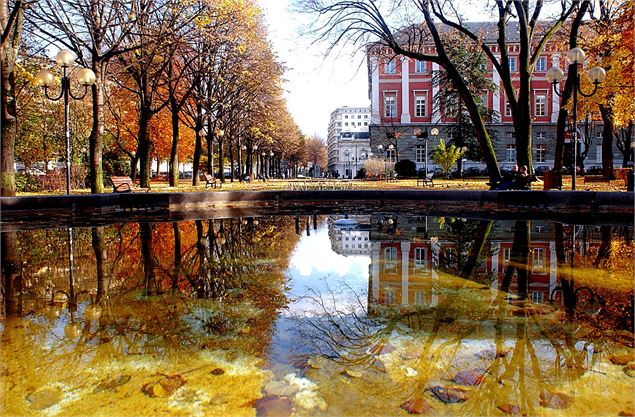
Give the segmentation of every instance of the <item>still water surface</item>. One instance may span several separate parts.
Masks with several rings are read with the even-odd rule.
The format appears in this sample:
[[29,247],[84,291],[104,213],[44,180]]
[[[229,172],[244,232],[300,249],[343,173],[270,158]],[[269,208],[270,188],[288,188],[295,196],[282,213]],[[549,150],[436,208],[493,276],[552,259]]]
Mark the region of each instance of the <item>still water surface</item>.
[[234,218],[172,223],[131,223],[93,228],[53,229],[3,233],[3,283],[0,358],[0,415],[71,415],[295,416],[518,415],[562,416],[633,415],[635,379],[633,340],[633,229],[631,225],[567,225],[542,221],[495,221],[379,213],[371,215]]

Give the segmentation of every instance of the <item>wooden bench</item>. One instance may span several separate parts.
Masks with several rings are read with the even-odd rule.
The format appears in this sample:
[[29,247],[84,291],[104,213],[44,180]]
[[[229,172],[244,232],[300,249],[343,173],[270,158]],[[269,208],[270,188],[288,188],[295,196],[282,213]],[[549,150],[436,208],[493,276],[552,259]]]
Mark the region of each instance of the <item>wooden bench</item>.
[[610,178],[608,178],[603,175],[585,175],[584,178],[584,183],[604,182],[611,184],[610,183]]
[[111,176],[110,180],[113,186],[113,193],[119,193],[137,191],[143,191],[147,192],[149,189],[140,187],[136,184],[134,182],[130,177],[126,176]]
[[427,186],[428,184],[432,187],[434,187],[433,179],[434,173],[427,173],[425,177],[419,178],[417,178],[417,186]]
[[203,174],[206,183],[205,187],[206,189],[210,187],[215,188],[220,188],[222,185],[214,176],[208,173]]

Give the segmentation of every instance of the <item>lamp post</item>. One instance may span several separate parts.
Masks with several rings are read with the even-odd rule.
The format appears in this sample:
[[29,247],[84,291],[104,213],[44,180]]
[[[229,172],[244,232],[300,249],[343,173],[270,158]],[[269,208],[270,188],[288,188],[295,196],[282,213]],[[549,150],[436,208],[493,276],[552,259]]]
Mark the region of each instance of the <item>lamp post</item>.
[[344,154],[346,158],[345,164],[346,168],[345,169],[345,174],[347,178],[349,176],[350,162],[349,157],[350,159],[350,152],[348,149],[344,151]]
[[[580,80],[580,76],[577,70],[577,66],[583,63],[585,59],[585,55],[583,50],[579,48],[573,48],[567,52],[566,59],[570,65],[575,65],[576,69],[573,81],[573,130],[572,134],[573,144],[573,156],[574,160],[572,178],[572,190],[576,190],[577,160],[578,149],[577,114],[577,109],[578,93],[585,97],[590,97],[595,94],[600,83],[604,81],[606,77],[606,73],[604,69],[597,66],[592,68],[588,71],[588,75],[594,85],[593,92],[586,94],[581,89]],[[555,94],[562,97],[562,93],[559,92],[557,86],[564,78],[564,72],[559,68],[554,66],[547,71],[546,75],[547,79],[552,85]]]
[[432,137],[429,137],[426,127],[422,132],[420,128],[414,129],[414,133],[419,141],[424,141],[425,145],[425,153],[424,166],[425,174],[428,175],[428,140],[435,140],[439,133],[438,128],[432,128],[430,133]]
[[36,76],[37,83],[43,87],[46,96],[49,100],[56,101],[63,99],[64,103],[64,120],[65,136],[66,158],[66,187],[67,195],[71,195],[70,146],[70,98],[77,100],[83,99],[86,95],[89,87],[95,83],[95,74],[90,68],[82,68],[77,71],[76,76],[77,81],[84,87],[84,92],[79,96],[72,95],[70,78],[68,74],[70,68],[75,60],[75,56],[71,51],[65,50],[61,50],[56,56],[56,62],[63,70],[63,75],[61,79],[61,90],[58,96],[52,98],[49,94],[49,88],[54,84],[54,75],[48,70],[40,70]]

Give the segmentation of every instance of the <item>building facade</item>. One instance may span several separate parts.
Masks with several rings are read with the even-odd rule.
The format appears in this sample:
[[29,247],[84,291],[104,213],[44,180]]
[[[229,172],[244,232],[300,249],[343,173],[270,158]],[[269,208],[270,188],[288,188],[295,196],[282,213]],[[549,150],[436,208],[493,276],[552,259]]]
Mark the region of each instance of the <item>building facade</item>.
[[[434,76],[440,69],[439,64],[393,55],[389,48],[378,50],[369,49],[373,52],[368,54],[369,86],[369,96],[371,100],[371,112],[370,139],[372,152],[379,157],[390,160],[409,159],[415,162],[418,168],[423,168],[429,157],[425,155],[425,139],[416,135],[416,128],[430,132],[434,126],[440,131],[437,138],[428,137],[429,154],[442,137],[447,143],[456,133],[456,119],[446,116],[435,100],[441,89]],[[556,141],[556,126],[560,99],[546,78],[546,72],[553,65],[567,71],[566,53],[548,44],[537,61],[531,83],[532,131],[532,147],[534,170],[538,167],[553,167]],[[496,89],[482,95],[481,99],[497,117],[497,121],[487,126],[494,137],[493,143],[501,169],[509,168],[516,163],[516,144],[511,112],[508,106],[500,76],[490,61],[485,69]],[[590,128],[585,130],[580,120],[578,124],[581,135],[589,135],[588,146],[582,144],[580,152],[586,156],[585,167],[601,165],[602,125],[590,123]],[[512,73],[518,73],[520,44],[513,42],[517,24],[510,21],[508,41],[509,62]],[[464,161],[464,169],[471,166],[485,168],[484,164],[473,161]],[[617,165],[622,159],[622,155],[614,145],[613,154]],[[573,144],[565,144],[565,153],[572,153]],[[430,54],[434,52],[434,46],[427,46],[423,52]],[[491,39],[493,53],[498,52],[495,39]],[[488,23],[475,23],[484,27]],[[393,149],[387,149],[392,143]]]
[[370,108],[364,107],[345,107],[338,108],[331,113],[327,139],[328,153],[328,171],[333,176],[347,178],[354,178],[366,159],[371,156],[369,129],[371,118]]

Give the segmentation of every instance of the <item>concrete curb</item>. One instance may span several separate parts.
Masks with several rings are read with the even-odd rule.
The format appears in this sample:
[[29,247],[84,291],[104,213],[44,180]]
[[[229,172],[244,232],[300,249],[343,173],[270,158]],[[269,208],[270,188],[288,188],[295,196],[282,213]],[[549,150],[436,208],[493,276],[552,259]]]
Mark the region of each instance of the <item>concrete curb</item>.
[[10,228],[12,223],[23,224],[29,222],[74,223],[95,224],[101,219],[122,220],[135,219],[159,221],[188,218],[192,212],[214,216],[208,211],[247,210],[264,207],[281,213],[308,210],[315,212],[370,210],[383,210],[395,208],[423,210],[427,213],[472,213],[478,217],[496,212],[500,214],[548,218],[560,215],[618,218],[620,222],[632,222],[634,210],[634,192],[550,191],[524,191],[424,190],[344,190],[322,191],[275,191],[229,191],[182,193],[138,193],[55,196],[0,197],[0,213],[3,231]]

